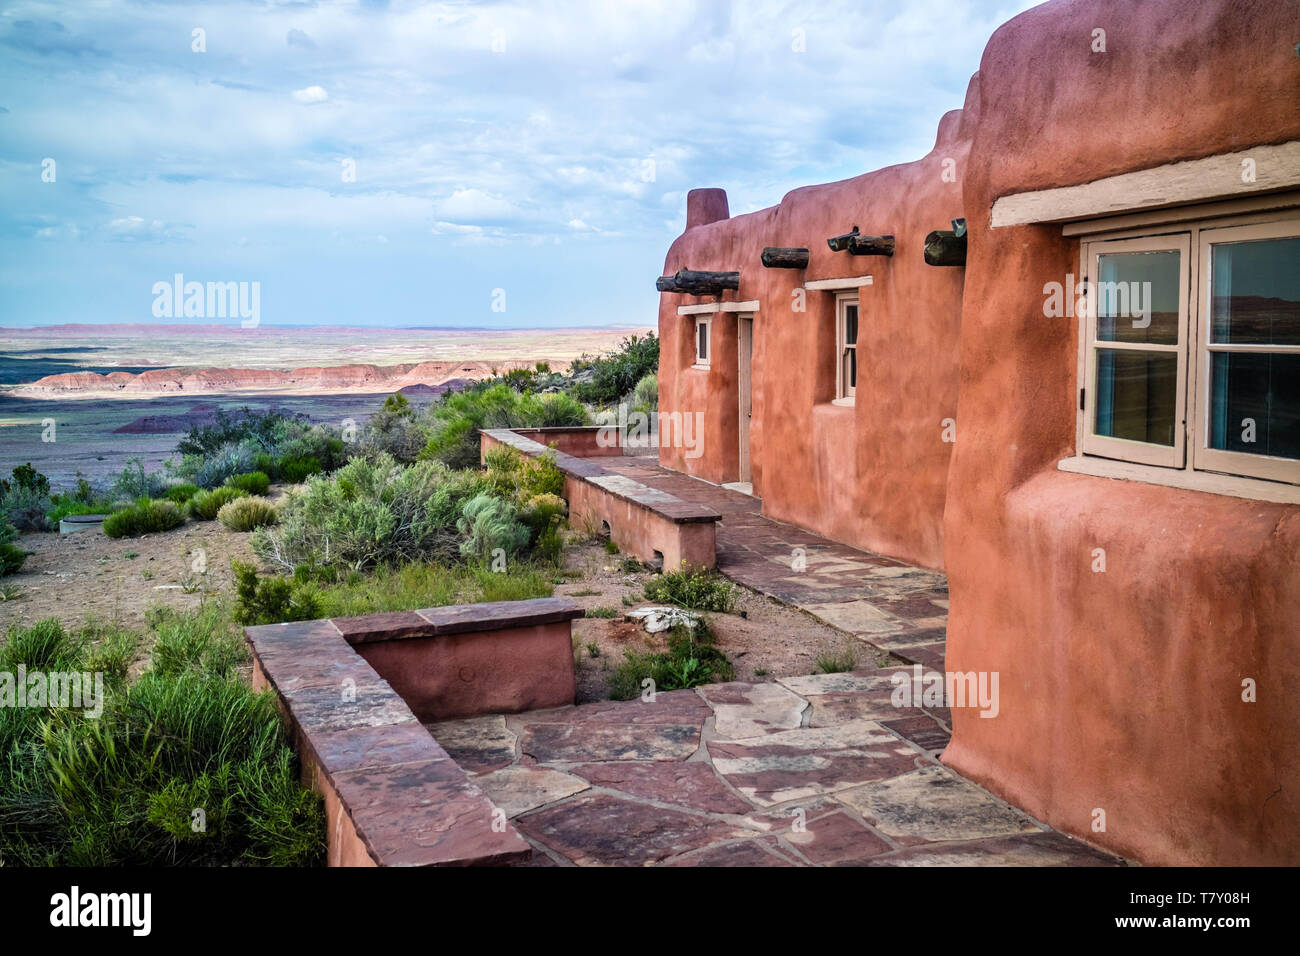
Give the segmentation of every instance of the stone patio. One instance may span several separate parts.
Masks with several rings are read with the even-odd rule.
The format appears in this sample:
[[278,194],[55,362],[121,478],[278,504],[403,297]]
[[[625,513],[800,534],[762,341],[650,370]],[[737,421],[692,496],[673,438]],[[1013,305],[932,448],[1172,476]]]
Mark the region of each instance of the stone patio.
[[889,671],[793,677],[768,683],[732,683],[656,694],[652,700],[600,703],[513,715],[493,715],[427,725],[438,742],[535,848],[531,865],[803,866],[1027,865],[1114,866],[1124,862],[1050,829],[939,764],[936,758],[950,737],[946,710],[893,707]]
[[[801,609],[871,645],[904,660],[943,671],[948,599],[946,576],[880,555],[860,550],[761,515],[761,500],[661,467],[654,456],[614,456],[597,459],[602,467],[689,502],[708,506],[724,516],[717,526],[717,567],[729,577],[761,593]],[[804,570],[796,569],[796,559],[802,554]]]

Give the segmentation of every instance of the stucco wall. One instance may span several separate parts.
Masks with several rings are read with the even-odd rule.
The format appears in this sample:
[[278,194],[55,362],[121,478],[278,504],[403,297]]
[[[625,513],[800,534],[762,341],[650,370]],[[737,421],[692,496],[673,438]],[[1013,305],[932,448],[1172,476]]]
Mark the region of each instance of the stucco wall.
[[[1145,3],[1051,2],[1000,27],[988,44],[977,79],[983,110],[963,174],[965,207],[971,228],[962,329],[958,439],[951,467],[946,520],[947,562],[952,598],[948,637],[948,669],[1001,671],[1001,715],[992,721],[954,710],[954,738],[944,761],[1064,830],[1152,863],[1300,863],[1300,665],[1300,508],[1058,472],[1055,462],[1074,453],[1077,337],[1076,320],[1044,318],[1042,287],[1074,269],[1079,248],[1052,225],[989,229],[989,208],[1003,194],[1081,183],[1165,163],[1300,138],[1300,60],[1292,47],[1300,35],[1295,3],[1158,1]],[[1244,678],[1258,681],[1258,702],[1241,701]],[[1091,52],[1091,33],[1106,29],[1107,53]],[[1107,571],[1092,571],[1092,549],[1106,549]],[[1105,811],[1105,833],[1092,829],[1097,809]]]
[[[955,417],[963,269],[927,267],[921,258],[924,236],[963,215],[960,179],[944,170],[959,170],[966,160],[970,121],[977,112],[973,87],[964,109],[943,117],[934,149],[922,159],[839,182],[793,190],[776,207],[688,229],[669,249],[664,274],[683,268],[741,272],[740,287],[726,301],[760,301],[753,328],[753,410],[750,445],[755,493],[762,497],[764,513],[854,545],[936,569],[943,566],[943,511],[951,443],[943,442],[943,419]],[[737,315],[720,313],[714,317],[712,366],[708,373],[694,368],[694,320],[677,314],[677,306],[702,301],[683,295],[662,295],[659,320],[662,349],[660,376],[661,412],[703,413],[704,454],[690,459],[682,448],[660,448],[663,464],[714,482],[738,480]],[[873,275],[873,284],[860,288],[859,377],[855,407],[835,407],[835,293],[807,291],[804,312],[795,311],[793,292],[809,279]],[[862,233],[897,236],[893,258],[830,252],[825,240],[856,225]],[[765,246],[808,247],[812,256],[807,270],[765,269],[759,259]]]

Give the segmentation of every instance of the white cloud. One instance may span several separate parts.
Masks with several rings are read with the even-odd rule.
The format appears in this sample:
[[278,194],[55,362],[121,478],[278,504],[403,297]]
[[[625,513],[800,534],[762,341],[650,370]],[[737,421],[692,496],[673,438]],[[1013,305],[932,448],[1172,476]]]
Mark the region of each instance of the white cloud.
[[325,89],[317,85],[313,85],[302,89],[293,91],[292,95],[294,100],[300,103],[309,105],[323,102],[328,100],[328,94]]

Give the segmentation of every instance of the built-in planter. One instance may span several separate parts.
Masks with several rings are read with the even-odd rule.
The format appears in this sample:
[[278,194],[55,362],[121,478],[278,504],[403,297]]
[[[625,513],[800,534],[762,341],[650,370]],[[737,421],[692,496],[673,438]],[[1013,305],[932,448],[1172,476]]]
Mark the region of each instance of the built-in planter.
[[333,866],[451,866],[508,864],[529,859],[532,849],[435,740],[421,722],[573,704],[575,684],[570,622],[584,613],[572,600],[549,598],[250,627],[244,632],[254,658],[253,687],[274,689],[303,768],[303,780],[323,795],[328,826],[328,863]]
[[100,514],[88,514],[86,515],[70,515],[61,519],[59,525],[59,533],[66,534],[88,530],[102,531],[102,523],[108,515]]

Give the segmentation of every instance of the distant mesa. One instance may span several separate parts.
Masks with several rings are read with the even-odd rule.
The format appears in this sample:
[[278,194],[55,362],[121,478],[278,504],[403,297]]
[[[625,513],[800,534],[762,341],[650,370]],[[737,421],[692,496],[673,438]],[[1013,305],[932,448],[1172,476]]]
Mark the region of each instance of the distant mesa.
[[[363,364],[291,369],[168,368],[152,369],[140,373],[112,372],[106,374],[78,372],[49,375],[16,390],[16,394],[37,397],[64,394],[119,394],[123,395],[253,391],[327,393],[366,393],[389,392],[420,387],[438,390],[414,394],[436,394],[515,368],[531,368],[533,363],[525,361],[481,362],[428,362],[382,366]],[[562,370],[568,364],[552,362],[553,369]]]

